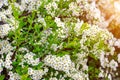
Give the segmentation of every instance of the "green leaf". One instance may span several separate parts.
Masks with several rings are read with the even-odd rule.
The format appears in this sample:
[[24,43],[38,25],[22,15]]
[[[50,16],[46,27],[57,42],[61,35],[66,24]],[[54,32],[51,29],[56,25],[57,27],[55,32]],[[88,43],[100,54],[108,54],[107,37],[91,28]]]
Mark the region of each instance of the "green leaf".
[[80,30],[80,34],[82,34],[84,30],[90,29],[88,28],[90,27],[87,23],[85,23],[83,24],[82,25]]
[[0,75],[0,80],[4,80],[5,76],[6,75]]
[[13,17],[14,16],[16,20],[19,20],[19,15],[21,15],[20,11],[17,7],[16,8],[14,4],[11,4],[13,13]]
[[31,80],[27,77],[30,75],[27,74],[25,74],[21,76],[21,80]]

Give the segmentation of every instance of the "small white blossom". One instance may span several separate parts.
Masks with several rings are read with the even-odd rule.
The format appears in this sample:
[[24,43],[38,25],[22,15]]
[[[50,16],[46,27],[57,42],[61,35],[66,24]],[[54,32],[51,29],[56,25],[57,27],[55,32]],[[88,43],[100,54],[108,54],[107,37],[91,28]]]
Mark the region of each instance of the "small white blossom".
[[8,73],[10,77],[9,80],[20,80],[21,79],[19,74],[18,73],[14,73],[11,71]]
[[112,77],[110,73],[108,76],[108,79],[111,80],[112,80]]
[[116,47],[120,48],[120,40],[119,38],[116,42],[115,40],[114,46],[118,46]]
[[57,51],[58,46],[56,45],[58,44],[53,44],[51,45],[51,49],[53,49],[55,51]]
[[64,27],[66,25],[59,19],[61,18],[55,17],[55,21],[58,27]]
[[100,67],[100,72],[98,76],[98,77],[102,78],[106,75],[104,75],[104,72]]
[[75,26],[74,30],[77,34],[77,37],[80,33],[80,30],[83,23],[83,21],[79,21],[79,19]]
[[120,54],[118,54],[117,59],[118,57],[118,61],[120,64]]
[[48,80],[59,80],[55,77],[53,77]]
[[115,71],[116,71],[117,66],[118,68],[118,63],[114,60],[112,59],[109,64],[109,67]]

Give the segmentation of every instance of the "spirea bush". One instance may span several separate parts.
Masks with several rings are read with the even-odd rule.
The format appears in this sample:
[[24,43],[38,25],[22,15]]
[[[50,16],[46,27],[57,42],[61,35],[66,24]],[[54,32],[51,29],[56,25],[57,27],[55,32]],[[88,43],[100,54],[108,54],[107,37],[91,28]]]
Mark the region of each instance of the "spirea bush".
[[1,0],[0,7],[0,80],[111,80],[116,78],[120,76],[120,64],[119,66],[120,60],[120,54],[115,51],[115,47],[120,48],[120,40],[115,38],[112,33],[110,33],[107,29],[103,29],[98,26],[98,24],[101,20],[100,11],[96,7],[94,2],[90,2],[86,0]]

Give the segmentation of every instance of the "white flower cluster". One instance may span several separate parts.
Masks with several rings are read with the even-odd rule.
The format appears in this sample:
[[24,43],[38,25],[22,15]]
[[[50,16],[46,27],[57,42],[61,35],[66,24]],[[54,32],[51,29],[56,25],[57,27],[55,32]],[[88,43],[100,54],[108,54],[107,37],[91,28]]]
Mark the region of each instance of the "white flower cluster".
[[58,46],[56,45],[58,44],[53,44],[51,45],[51,49],[53,49],[55,51],[57,51]]
[[60,18],[56,17],[55,16],[55,21],[58,27],[62,27],[62,29],[65,25],[64,22],[62,22]]
[[12,64],[11,57],[13,54],[12,52],[9,52],[6,56],[4,64],[4,68],[5,66],[6,68],[11,70],[13,68]]
[[38,16],[37,22],[42,23],[45,27],[46,25],[46,23],[44,18],[42,17],[40,17],[42,16],[38,14],[37,16]]
[[120,52],[117,57],[118,63],[120,63]]
[[[99,37],[103,40],[108,40],[113,38],[112,32],[111,34],[107,29],[104,29],[100,28],[96,25],[92,25],[91,27],[90,25],[90,28],[84,32],[83,37],[84,35],[89,36],[94,39],[94,38],[98,36]],[[99,36],[99,34],[100,34],[100,35]]]
[[120,39],[117,39],[114,44],[114,46],[118,46],[116,47],[120,48]]
[[[50,15],[54,17],[55,15],[55,10],[58,9],[58,4],[54,1],[51,2],[46,5],[45,4],[45,9],[46,9],[48,14],[52,14]],[[53,11],[53,9],[54,9],[54,10]]]
[[[88,61],[85,57],[89,54],[85,53],[77,53],[77,57],[79,58],[77,58],[75,63],[72,63],[72,65],[68,73],[65,74],[75,80],[89,80],[88,75],[89,74],[84,73],[84,71],[88,71],[88,67],[87,62]],[[82,69],[81,67],[82,64]]]
[[106,53],[102,52],[100,57],[100,61],[101,65],[103,68],[108,67],[109,67],[115,71],[116,71],[117,66],[118,68],[118,64],[113,58],[110,62],[106,56],[105,58],[105,54]]
[[[88,64],[87,66],[88,59],[84,58],[89,55],[86,53],[77,53],[78,60],[77,58],[76,63],[77,61],[76,66],[76,70],[79,71],[87,71],[88,69]],[[81,70],[80,68],[79,70],[81,64],[82,66]],[[84,75],[85,75],[85,74],[84,73]],[[87,75],[86,76],[87,78]]]
[[13,30],[13,27],[9,27],[11,26],[9,24],[5,24],[1,26],[0,27],[0,37],[2,38],[7,35],[10,30]]
[[109,62],[108,58],[105,57],[105,52],[101,52],[100,59],[101,66],[104,68],[107,67],[109,67]]
[[[87,8],[86,8],[87,10],[86,11],[88,11],[88,14],[86,16],[87,19],[89,19],[89,22],[88,23],[91,23],[91,21],[94,21],[93,23],[95,24],[96,23],[96,21],[100,21],[101,20],[101,13],[100,10],[96,7],[95,1],[92,2],[92,3],[89,4],[89,5],[87,5]],[[96,20],[96,21],[93,20]],[[90,21],[90,20],[92,20]]]
[[115,71],[118,70],[116,68],[118,67],[118,63],[113,59],[112,59],[109,64],[109,67]]
[[75,73],[73,74],[69,74],[67,75],[75,80],[85,80],[83,77],[83,75],[82,77],[80,73]]
[[59,80],[55,77],[53,77],[48,80]]
[[75,68],[75,64],[70,60],[70,56],[69,55],[65,55],[62,57],[58,57],[54,55],[49,55],[45,57],[44,60],[45,65],[49,66],[55,69],[55,70],[64,71],[66,74],[68,76],[75,80],[83,80],[86,79],[81,76],[81,72],[78,72]]
[[[91,52],[95,54],[97,58],[98,57],[99,58],[100,57],[99,53],[100,53],[102,49],[100,51],[98,47],[100,44],[103,44],[99,42],[104,41],[104,44],[107,44],[107,41],[113,39],[113,35],[105,29],[102,29],[97,26],[93,25],[94,26],[91,26],[87,29],[83,31],[82,39],[80,40],[81,48],[85,50],[89,53],[91,53]],[[89,44],[87,44],[89,45],[85,44],[87,40],[88,42],[92,41],[96,41],[98,42],[94,42],[93,47],[90,51],[88,47],[89,46],[93,46]],[[111,49],[110,52],[111,55],[115,54],[114,53],[115,48],[112,46],[111,47],[108,43],[108,48]]]
[[71,65],[72,67],[71,63],[72,63],[70,59],[70,56],[68,55],[66,55],[62,57],[58,57],[54,55],[47,55],[44,59],[44,61],[45,65],[49,66],[55,69],[56,70],[67,72],[69,72]]
[[48,69],[46,68],[43,70],[35,70],[31,68],[28,68],[28,73],[31,77],[33,80],[40,80],[44,74],[45,75],[48,71]]
[[25,52],[25,51],[28,52],[30,51],[26,48],[22,47],[18,49],[20,50],[18,51]]
[[3,69],[3,61],[4,60],[0,59],[0,75]]
[[71,2],[69,5],[69,11],[72,11],[72,15],[75,16],[84,16],[84,18],[86,18],[88,23],[93,24],[98,24],[101,20],[101,14],[99,8],[98,10],[96,3],[95,5],[95,1],[88,2],[90,1],[86,0],[76,0],[76,2]]
[[[8,6],[8,9],[2,9],[2,11],[0,11],[0,16],[1,14],[0,18],[0,22],[1,21],[5,24],[0,25],[0,37],[3,38],[5,37],[3,36],[6,36],[9,32],[11,30],[16,30],[14,29],[18,28],[18,23],[15,19],[12,14],[12,7],[10,6]],[[9,24],[10,21],[12,24]],[[9,23],[8,21],[9,19]]]
[[57,32],[60,33],[58,35],[59,37],[64,39],[65,38],[68,36],[69,28],[65,26],[65,23],[61,21],[61,19],[57,17],[55,17],[55,21],[57,25],[59,28],[58,30],[57,28]]
[[0,8],[4,5],[6,5],[7,7],[8,3],[8,0],[0,0]]
[[7,74],[10,76],[9,80],[20,80],[21,79],[19,74],[18,73],[14,73],[11,71]]
[[80,21],[78,18],[76,25],[75,23],[74,31],[75,31],[77,36],[81,35],[80,34],[80,30],[83,23],[83,21]]
[[30,53],[26,53],[24,56],[24,59],[26,60],[22,60],[28,63],[29,64],[34,65],[32,66],[38,65],[40,61],[39,62],[39,58],[34,59],[35,54],[31,52]]
[[71,2],[69,5],[69,10],[72,11],[72,15],[75,16],[80,16],[80,10],[81,12],[80,6],[77,6],[79,5],[75,2]]
[[2,40],[0,43],[0,53],[1,55],[5,53],[6,54],[12,50],[13,50],[13,48],[9,42],[7,41],[9,40]]
[[33,0],[35,1],[31,0],[21,0],[20,2],[16,3],[15,4],[16,8],[17,7],[22,11],[27,11],[31,12],[31,11],[36,9],[37,10],[41,4],[41,0]]

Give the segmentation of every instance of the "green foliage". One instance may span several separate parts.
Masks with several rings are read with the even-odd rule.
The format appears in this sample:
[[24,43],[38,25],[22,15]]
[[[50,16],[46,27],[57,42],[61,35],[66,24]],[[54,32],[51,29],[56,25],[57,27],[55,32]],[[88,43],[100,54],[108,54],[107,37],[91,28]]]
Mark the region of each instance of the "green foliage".
[[80,29],[80,34],[82,35],[84,31],[90,28],[91,27],[87,24],[89,23],[86,23],[82,24],[82,25]]
[[25,74],[21,76],[21,80],[32,80],[31,77],[30,79],[28,74]]
[[98,79],[99,72],[100,72],[99,68],[100,64],[99,65],[99,60],[95,60],[94,58],[90,57],[87,59],[89,60],[88,65],[88,69],[89,79],[92,80],[96,79],[94,80]]
[[0,80],[4,80],[5,76],[4,75],[0,75]]

